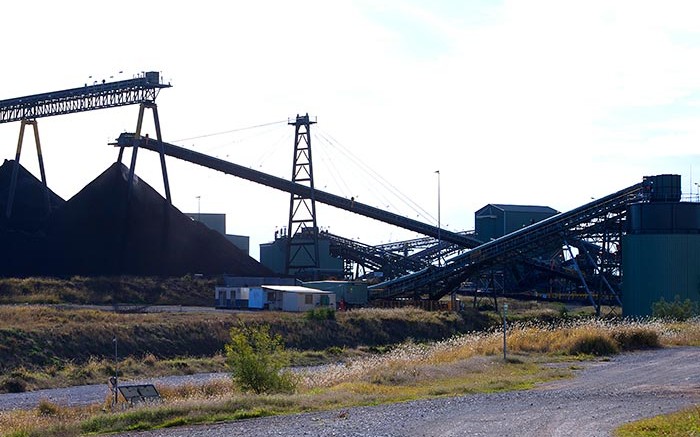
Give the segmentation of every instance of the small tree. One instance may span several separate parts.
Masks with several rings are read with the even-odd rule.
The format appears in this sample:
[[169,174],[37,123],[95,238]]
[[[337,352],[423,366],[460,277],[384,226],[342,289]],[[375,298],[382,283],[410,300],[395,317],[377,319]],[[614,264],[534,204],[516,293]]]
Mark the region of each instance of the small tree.
[[652,304],[652,316],[660,318],[665,318],[679,320],[686,320],[698,314],[698,303],[687,299],[682,302],[679,295],[675,295],[674,299],[671,303],[666,301],[663,296],[656,302]]
[[279,334],[271,334],[269,325],[249,326],[242,325],[231,328],[230,333],[231,342],[225,346],[226,362],[231,372],[233,380],[243,391],[252,391],[256,393],[290,392],[294,391],[296,385],[292,373],[283,369],[289,365],[290,360],[284,349],[282,338]]

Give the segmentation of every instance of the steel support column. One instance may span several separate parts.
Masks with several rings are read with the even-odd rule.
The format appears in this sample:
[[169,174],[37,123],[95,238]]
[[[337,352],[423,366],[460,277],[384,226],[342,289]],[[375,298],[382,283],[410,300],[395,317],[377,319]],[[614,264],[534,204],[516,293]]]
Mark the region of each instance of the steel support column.
[[19,163],[21,155],[25,129],[26,125],[32,125],[39,164],[41,180],[44,187],[47,208],[50,208],[48,188],[47,184],[39,135],[37,121],[33,119],[26,120],[21,120],[19,136],[10,184],[5,214],[7,219],[11,218],[13,206],[19,170]]
[[[134,134],[135,139],[141,138],[141,134],[145,109],[151,109],[153,114],[157,141],[159,145],[159,152],[165,193],[168,204],[172,204],[168,177],[164,151],[158,114],[157,109],[157,105],[153,102],[145,102],[140,104],[136,130]],[[138,149],[138,145],[134,143],[133,147],[128,179],[128,197],[130,200],[134,175],[135,173],[136,158]],[[117,161],[122,163],[123,154],[125,146],[121,145],[119,151]],[[145,139],[148,140],[148,135]]]
[[596,312],[596,316],[600,316],[600,304],[596,303],[592,293],[578,264],[572,250],[570,245],[564,240],[564,244],[571,258],[574,268],[578,275],[586,291],[590,301],[594,308]]
[[313,271],[315,275],[320,267],[314,184],[311,147],[310,126],[316,122],[312,121],[307,113],[303,116],[297,115],[295,120],[290,120],[288,124],[295,126],[294,154],[293,161],[292,182],[310,187],[309,195],[292,193],[290,197],[290,206],[285,270],[287,274],[295,274],[305,271]]

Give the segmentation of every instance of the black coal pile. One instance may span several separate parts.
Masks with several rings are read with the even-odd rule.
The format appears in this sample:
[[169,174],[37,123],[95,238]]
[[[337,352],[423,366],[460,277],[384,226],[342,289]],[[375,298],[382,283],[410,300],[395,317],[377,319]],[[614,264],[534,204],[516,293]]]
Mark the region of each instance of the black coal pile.
[[8,196],[10,190],[12,174],[15,166],[15,160],[5,160],[0,170],[0,275],[7,276],[23,276],[35,274],[38,268],[43,268],[45,264],[46,246],[46,238],[45,231],[52,212],[62,206],[66,202],[50,190],[46,189],[43,184],[21,165],[18,165],[15,193],[9,220],[6,215]]
[[6,210],[12,175],[15,164],[15,160],[5,160],[0,169],[0,229],[28,232],[42,232],[45,228],[52,212],[63,205],[65,201],[49,189],[45,188],[42,182],[35,177],[21,165],[18,166],[15,194],[10,218],[6,218]]
[[172,206],[156,191],[135,176],[132,191],[128,194],[128,169],[120,163],[115,163],[53,214],[47,232],[49,274],[112,275],[118,274],[178,276],[190,273],[216,274],[227,273],[235,275],[256,276],[271,275],[270,271],[231,243],[222,235],[191,219]]
[[41,182],[20,165],[11,217],[6,220],[5,213],[14,162],[6,160],[0,170],[0,276],[60,275],[144,275],[181,276],[189,273],[218,274],[223,273],[246,276],[271,276],[270,271],[231,243],[222,235],[191,219],[172,206],[149,185],[135,177],[132,192],[128,194],[128,169],[121,164],[114,164],[67,202],[43,186]]

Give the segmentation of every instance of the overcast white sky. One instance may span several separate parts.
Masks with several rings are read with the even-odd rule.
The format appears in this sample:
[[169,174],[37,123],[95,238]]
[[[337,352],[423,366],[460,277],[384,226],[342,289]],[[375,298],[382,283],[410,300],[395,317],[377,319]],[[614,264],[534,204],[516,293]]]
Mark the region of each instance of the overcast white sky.
[[[428,222],[437,218],[437,174],[440,169],[442,225],[451,230],[474,229],[473,212],[488,203],[538,204],[564,211],[636,183],[648,174],[681,173],[684,193],[699,192],[694,181],[700,181],[700,33],[700,3],[693,1],[323,1],[187,2],[126,0],[115,3],[40,0],[31,3],[11,2],[3,6],[3,70],[0,74],[0,99],[76,87],[97,79],[126,79],[143,71],[158,70],[174,87],[163,91],[157,101],[165,140],[291,179],[293,128],[283,124],[188,140],[184,139],[283,120],[303,112],[319,117],[312,139],[316,187]],[[67,200],[115,161],[117,152],[106,143],[125,131],[134,131],[138,110],[133,106],[38,120],[49,186]],[[202,212],[227,212],[229,233],[251,235],[251,255],[257,257],[257,246],[272,239],[276,227],[286,225],[290,195],[170,159],[168,163],[174,204],[184,212],[196,212],[200,195]],[[319,204],[318,224],[334,233],[370,244],[415,237],[412,233]],[[387,185],[353,167],[345,150],[433,216],[428,218],[388,195]],[[157,156],[143,150],[135,170],[142,179],[163,192]],[[0,124],[0,157],[13,158],[20,124]],[[21,163],[38,176],[36,152],[26,143]]]

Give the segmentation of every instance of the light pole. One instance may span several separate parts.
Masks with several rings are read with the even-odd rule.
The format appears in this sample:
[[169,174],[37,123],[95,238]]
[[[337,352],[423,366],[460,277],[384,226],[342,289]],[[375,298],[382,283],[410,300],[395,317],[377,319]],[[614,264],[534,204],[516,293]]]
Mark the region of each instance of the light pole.
[[201,222],[201,196],[196,196],[196,198],[198,201],[198,208],[197,221]]
[[442,265],[441,254],[441,195],[440,193],[441,189],[440,184],[441,186],[440,175],[440,170],[436,170],[435,172],[437,175],[437,200],[438,216],[437,220],[438,230],[438,265]]

